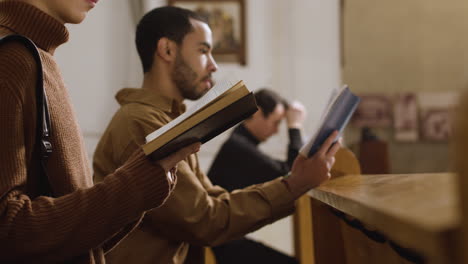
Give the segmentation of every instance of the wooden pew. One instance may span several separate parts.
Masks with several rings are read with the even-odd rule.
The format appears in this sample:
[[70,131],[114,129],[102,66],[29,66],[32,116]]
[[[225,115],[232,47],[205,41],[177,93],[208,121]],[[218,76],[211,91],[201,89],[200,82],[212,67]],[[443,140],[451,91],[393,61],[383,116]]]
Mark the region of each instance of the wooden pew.
[[[305,195],[297,201],[296,210],[293,216],[295,252],[296,257],[301,264],[308,264],[321,263],[320,261],[316,261],[316,257],[334,260],[326,263],[338,263],[343,258],[333,252],[330,252],[331,256],[327,257],[321,255],[328,254],[329,251],[322,251],[328,247],[328,243],[331,243],[330,247],[336,244],[336,240],[340,240],[339,225],[339,221],[333,216],[321,205],[313,202],[308,195]],[[331,171],[332,178],[335,178],[350,174],[360,174],[361,171],[359,162],[352,151],[343,147],[337,153],[335,157],[336,161]],[[328,234],[321,233],[312,231],[314,230],[324,229],[330,230]],[[319,238],[323,234],[328,237],[337,237],[335,240]],[[316,240],[321,241],[320,244],[313,244]]]
[[[313,198],[314,202],[323,204],[330,212],[337,211],[349,221],[353,220],[363,226],[352,227],[339,217],[335,216],[341,223],[342,251],[336,244],[321,250],[344,255],[344,262],[333,262],[341,263],[457,263],[456,252],[457,239],[456,234],[460,226],[460,219],[457,201],[456,182],[456,175],[448,173],[433,173],[435,174],[367,175],[351,175],[331,180],[308,194]],[[369,234],[380,234],[382,243],[376,242],[367,236],[365,232]],[[325,259],[321,259],[320,263],[332,263]],[[327,233],[326,228],[314,231]],[[316,240],[315,244],[321,244],[321,240]]]
[[[347,173],[351,175],[333,178],[308,194],[311,199],[301,198],[303,204],[299,205],[295,218],[302,217],[302,222],[298,218],[295,224],[296,250],[300,263],[419,263],[468,263],[468,213],[464,214],[465,222],[461,223],[461,212],[468,212],[459,208],[459,193],[462,194],[462,204],[468,209],[468,178],[459,179],[458,174],[448,173],[365,175],[357,173]],[[465,242],[461,243],[458,235],[462,228]],[[468,162],[464,160],[459,162],[467,167],[464,175],[468,175]],[[468,120],[463,134],[468,136]],[[348,174],[342,170],[334,175],[343,175]],[[343,160],[337,157],[337,165]],[[465,261],[460,258],[464,253]],[[309,206],[309,213],[304,213]],[[307,227],[307,221],[312,223]]]

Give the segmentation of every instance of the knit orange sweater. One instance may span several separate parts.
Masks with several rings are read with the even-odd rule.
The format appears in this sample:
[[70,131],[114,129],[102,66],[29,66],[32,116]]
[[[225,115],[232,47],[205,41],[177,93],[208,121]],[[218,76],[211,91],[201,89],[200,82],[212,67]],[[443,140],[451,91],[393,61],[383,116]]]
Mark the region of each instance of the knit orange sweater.
[[21,34],[33,40],[39,48],[44,70],[44,85],[48,98],[52,124],[52,142],[55,150],[49,160],[47,170],[52,189],[57,198],[38,196],[44,191],[38,189],[37,183],[39,175],[38,156],[33,154],[36,128],[35,85],[37,68],[33,59],[28,50],[19,43],[9,43],[0,47],[0,249],[0,263],[104,263],[104,251],[118,240],[115,235],[131,223],[139,219],[144,211],[161,205],[170,193],[172,187],[168,181],[162,168],[148,161],[141,152],[137,153],[123,166],[99,184],[94,186],[82,138],[68,94],[53,56],[55,49],[68,40],[68,32],[63,24],[32,6],[19,1],[2,1],[0,5],[0,36],[11,34]]

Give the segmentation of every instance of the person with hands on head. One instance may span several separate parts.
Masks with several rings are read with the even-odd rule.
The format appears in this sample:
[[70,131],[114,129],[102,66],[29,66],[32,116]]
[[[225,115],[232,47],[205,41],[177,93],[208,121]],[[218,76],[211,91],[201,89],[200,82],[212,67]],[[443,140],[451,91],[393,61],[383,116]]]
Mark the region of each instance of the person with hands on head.
[[[266,182],[287,174],[290,170],[295,159],[303,143],[301,132],[306,114],[305,107],[300,103],[296,101],[290,104],[271,89],[262,88],[254,93],[259,110],[234,129],[232,133],[229,137],[223,144],[215,156],[208,172],[208,176],[213,183],[222,187],[229,191],[244,188],[251,185]],[[287,158],[283,160],[276,159],[260,150],[259,145],[265,142],[278,133],[280,124],[284,119],[287,123],[289,142],[287,148]]]
[[[256,91],[254,95],[256,99],[259,110],[241,124],[235,128],[229,137],[223,144],[217,153],[208,172],[208,176],[213,183],[230,191],[269,181],[289,173],[293,163],[303,144],[301,132],[306,115],[305,107],[298,101],[288,102],[273,90],[265,88]],[[243,237],[212,248],[218,264],[231,263],[252,263],[265,262],[273,264],[293,264],[298,263],[296,259],[250,238]],[[289,142],[287,148],[287,158],[283,160],[276,159],[261,150],[259,145],[278,133],[280,124],[285,119],[288,130]]]
[[[215,246],[240,237],[261,227],[293,213],[295,201],[299,195],[316,186],[329,177],[329,169],[333,163],[333,155],[339,147],[339,143],[331,147],[336,132],[322,147],[322,151],[310,159],[298,158],[295,163],[290,177],[284,181],[279,177],[267,182],[231,192],[218,186],[214,186],[200,168],[197,155],[191,155],[177,165],[177,185],[163,206],[147,211],[142,223],[109,253],[105,257],[112,263],[203,263],[204,246]],[[136,44],[143,68],[144,76],[141,88],[125,88],[117,93],[116,98],[121,106],[113,117],[99,142],[94,155],[93,165],[96,178],[106,180],[109,174],[128,160],[129,154],[145,142],[146,135],[167,124],[185,111],[184,99],[196,100],[213,87],[212,74],[216,72],[218,67],[212,56],[213,43],[211,30],[203,18],[189,10],[171,6],[155,8],[146,14],[138,23],[136,35]]]
[[[140,148],[136,148],[130,158],[110,173],[104,182],[94,186],[82,137],[67,90],[53,55],[56,49],[69,39],[66,23],[76,24],[83,21],[87,13],[97,4],[98,0],[0,0],[0,38],[16,34],[29,38],[37,46],[43,68],[43,86],[47,97],[51,123],[50,140],[54,149],[43,172],[38,151],[37,126],[38,121],[36,109],[36,82],[39,68],[30,50],[23,43],[11,39],[0,46],[0,171],[0,243],[2,247],[0,263],[105,263],[104,254],[118,243],[138,222],[145,211],[162,205],[174,188],[175,180],[167,177],[167,173],[182,159],[199,149],[200,144],[195,144],[179,151],[160,161],[154,162],[149,160]],[[39,184],[45,178],[49,186]],[[45,196],[51,192],[53,197]]]

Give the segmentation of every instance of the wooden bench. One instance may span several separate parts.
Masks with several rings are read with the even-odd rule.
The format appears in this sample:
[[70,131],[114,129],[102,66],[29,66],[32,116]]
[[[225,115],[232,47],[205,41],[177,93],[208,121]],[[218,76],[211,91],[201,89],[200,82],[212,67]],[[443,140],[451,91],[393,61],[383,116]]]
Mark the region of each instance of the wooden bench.
[[435,174],[367,175],[350,175],[331,180],[308,194],[312,197],[312,208],[321,207],[322,209],[313,220],[322,223],[324,219],[333,220],[333,226],[329,223],[319,226],[314,225],[314,232],[316,259],[317,263],[458,263],[456,247],[458,243],[456,234],[460,227],[460,218],[457,201],[456,180],[456,175],[448,173],[433,173]]
[[[322,245],[316,245],[316,242],[324,240],[317,237],[323,234],[322,233],[313,231],[322,228],[322,224],[332,225],[327,228],[331,232],[335,232],[337,223],[335,219],[326,219],[328,215],[323,213],[322,214],[323,208],[312,203],[309,195],[305,195],[297,201],[296,210],[293,216],[294,226],[294,244],[296,257],[301,264],[307,264],[322,263],[316,260],[317,254],[321,254],[317,251],[322,248]],[[332,178],[337,178],[345,175],[354,174],[360,175],[361,171],[359,162],[353,152],[346,148],[342,148],[337,153],[335,157],[336,161],[331,171]],[[334,262],[325,262],[328,263],[336,263]]]

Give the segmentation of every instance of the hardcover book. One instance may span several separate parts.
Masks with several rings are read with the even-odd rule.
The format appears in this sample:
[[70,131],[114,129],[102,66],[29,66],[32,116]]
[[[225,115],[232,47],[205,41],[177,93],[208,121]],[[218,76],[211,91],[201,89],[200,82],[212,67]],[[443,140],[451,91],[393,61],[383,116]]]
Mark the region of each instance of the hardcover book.
[[146,137],[146,143],[142,148],[146,155],[156,160],[164,157],[172,153],[185,146],[198,142],[204,143],[215,137],[251,115],[257,111],[257,107],[255,98],[252,92],[248,90],[242,80],[233,85],[223,84],[217,85],[201,98],[186,112]]
[[301,148],[300,153],[307,158],[313,156],[324,142],[330,135],[335,130],[339,131],[339,134],[335,140],[336,141],[341,135],[344,129],[358,105],[360,101],[359,97],[352,93],[348,86],[346,84],[337,94],[332,97],[322,118],[319,128],[310,140]]

